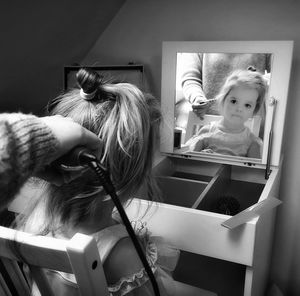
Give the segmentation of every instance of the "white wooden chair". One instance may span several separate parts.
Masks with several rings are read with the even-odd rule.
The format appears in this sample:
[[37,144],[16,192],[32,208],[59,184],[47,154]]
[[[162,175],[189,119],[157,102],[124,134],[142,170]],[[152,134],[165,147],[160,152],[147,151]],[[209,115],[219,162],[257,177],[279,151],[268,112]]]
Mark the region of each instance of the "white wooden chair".
[[[202,126],[208,124],[209,122],[216,121],[220,120],[221,116],[219,115],[212,115],[208,114],[204,115],[204,116],[203,120],[198,117],[193,111],[189,111],[186,129],[185,137],[183,141],[184,141],[184,143],[199,131]],[[251,130],[254,135],[258,136],[259,134],[261,122],[261,117],[258,115],[256,115],[251,118],[249,118],[247,122],[244,124]]]
[[[51,296],[55,296],[55,287],[51,287],[43,269],[51,269],[74,274],[77,282],[79,294],[83,296],[109,296],[106,280],[95,239],[92,237],[78,233],[69,240],[65,240],[42,236],[36,236],[31,234],[0,226],[0,296],[11,296],[27,296],[31,296],[31,288],[27,281],[20,263],[26,263],[29,267],[31,275],[36,283],[41,295]],[[185,284],[180,282],[174,281],[176,289],[176,296],[216,296],[215,293]],[[15,243],[19,244],[17,248],[23,257],[21,260],[12,247]]]
[[[43,269],[51,269],[74,274],[77,282],[80,295],[88,296],[97,295],[109,296],[106,280],[95,239],[92,237],[78,233],[69,240],[65,240],[41,236],[37,236],[8,228],[0,227],[0,261],[2,270],[0,276],[0,295],[11,296],[15,296],[17,292],[19,296],[24,296],[31,295],[31,291],[19,262],[25,262],[29,267],[30,272],[40,291],[41,295],[51,296],[55,296],[55,287],[51,287],[47,279]],[[16,242],[22,256],[22,260],[19,259],[12,247]]]

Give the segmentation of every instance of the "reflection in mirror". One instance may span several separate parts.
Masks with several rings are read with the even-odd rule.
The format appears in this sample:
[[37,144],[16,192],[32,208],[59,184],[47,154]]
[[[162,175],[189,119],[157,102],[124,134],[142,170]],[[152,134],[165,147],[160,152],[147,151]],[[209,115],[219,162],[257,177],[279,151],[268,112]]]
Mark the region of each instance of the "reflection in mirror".
[[182,53],[177,53],[176,81],[175,116],[175,129],[174,148],[176,152],[223,155],[261,159],[264,136],[264,124],[265,126],[267,93],[271,72],[271,61],[272,55],[267,53]]

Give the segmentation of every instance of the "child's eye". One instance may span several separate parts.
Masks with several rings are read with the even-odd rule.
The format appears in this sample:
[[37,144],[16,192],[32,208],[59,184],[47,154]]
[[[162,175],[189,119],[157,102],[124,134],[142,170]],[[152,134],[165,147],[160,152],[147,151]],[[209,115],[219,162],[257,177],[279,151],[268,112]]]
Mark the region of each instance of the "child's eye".
[[251,109],[252,107],[252,105],[250,104],[245,104],[246,108]]
[[232,99],[229,101],[233,104],[236,104],[237,100],[236,99]]

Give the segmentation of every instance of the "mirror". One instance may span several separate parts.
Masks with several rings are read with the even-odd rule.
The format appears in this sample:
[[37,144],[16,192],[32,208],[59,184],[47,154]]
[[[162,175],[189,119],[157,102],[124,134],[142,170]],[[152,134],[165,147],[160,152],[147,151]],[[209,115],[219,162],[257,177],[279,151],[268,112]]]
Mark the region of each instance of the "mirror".
[[266,53],[177,53],[176,74],[175,113],[175,139],[174,148],[182,152],[197,152],[255,158],[261,159],[264,135],[264,126],[266,114],[266,100],[268,87],[271,75],[271,66],[272,54]]
[[[243,165],[266,165],[268,161],[273,165],[278,165],[279,161],[290,71],[293,41],[236,41],[222,42],[213,41],[209,42],[163,42],[162,79],[162,88],[161,101],[163,116],[163,121],[161,131],[161,152],[184,158],[203,159],[216,162],[227,163],[239,163]],[[199,115],[199,110],[203,110],[204,105],[205,112]]]

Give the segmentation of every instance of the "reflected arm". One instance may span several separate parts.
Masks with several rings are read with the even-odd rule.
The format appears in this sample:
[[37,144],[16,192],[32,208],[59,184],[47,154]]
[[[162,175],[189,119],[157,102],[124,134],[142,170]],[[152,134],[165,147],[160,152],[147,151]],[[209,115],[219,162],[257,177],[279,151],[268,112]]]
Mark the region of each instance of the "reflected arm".
[[181,79],[181,83],[184,96],[191,104],[198,98],[202,98],[205,102],[206,98],[203,91],[202,76],[202,61],[203,57],[202,54],[192,53],[183,53],[181,59],[182,57],[183,73]]

